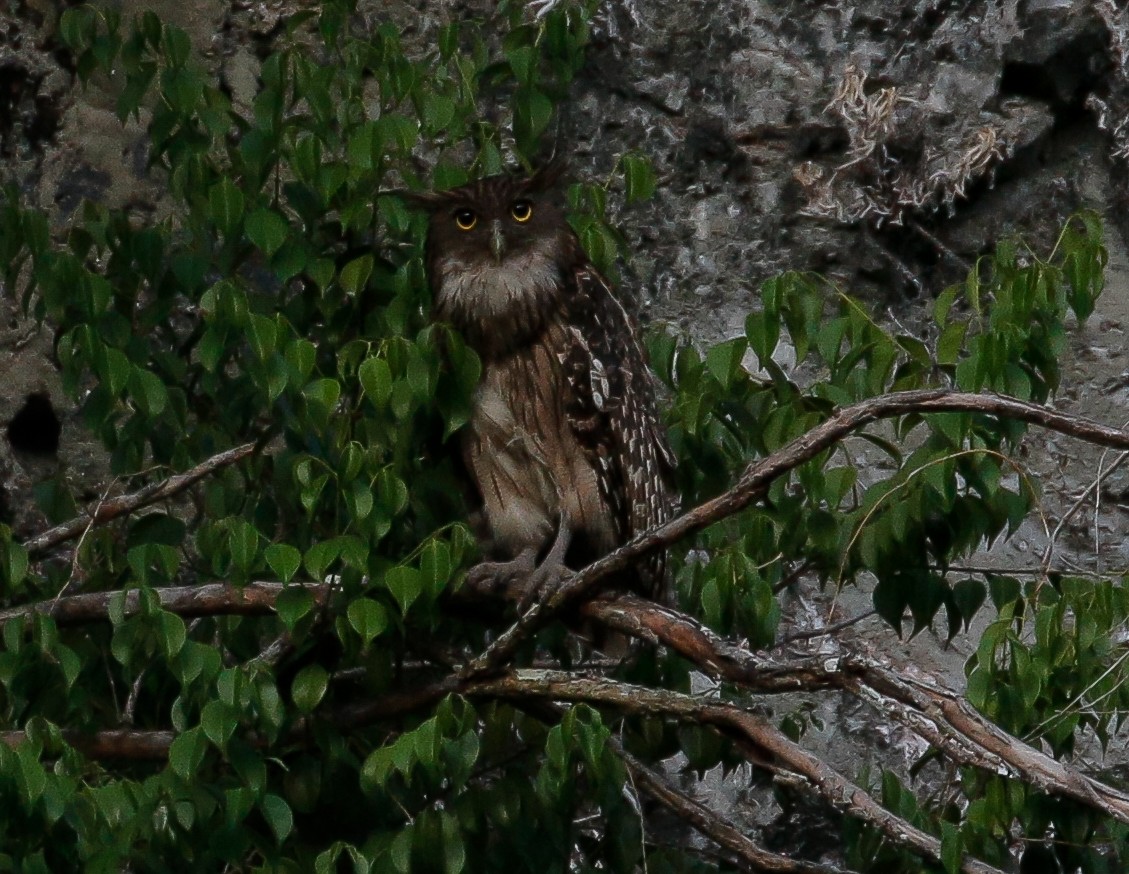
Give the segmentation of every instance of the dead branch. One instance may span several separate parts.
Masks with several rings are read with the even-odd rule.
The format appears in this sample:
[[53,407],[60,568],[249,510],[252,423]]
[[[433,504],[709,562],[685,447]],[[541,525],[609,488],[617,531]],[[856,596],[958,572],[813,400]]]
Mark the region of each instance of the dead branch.
[[141,508],[177,494],[201,479],[224,467],[248,457],[255,451],[255,444],[248,443],[215,455],[185,472],[145,487],[136,492],[99,502],[93,510],[52,528],[23,543],[30,556],[39,555],[59,545],[82,535],[88,528],[104,524]]

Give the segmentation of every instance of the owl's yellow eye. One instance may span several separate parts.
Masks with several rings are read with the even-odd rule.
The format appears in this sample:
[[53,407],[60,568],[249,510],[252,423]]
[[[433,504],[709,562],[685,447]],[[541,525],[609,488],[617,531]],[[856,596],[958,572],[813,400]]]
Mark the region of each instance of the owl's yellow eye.
[[461,208],[455,212],[454,216],[456,224],[461,230],[466,231],[473,229],[477,221],[477,216],[474,211],[468,208]]
[[532,206],[528,201],[520,200],[513,204],[511,211],[512,217],[518,222],[526,222],[531,218],[532,212]]

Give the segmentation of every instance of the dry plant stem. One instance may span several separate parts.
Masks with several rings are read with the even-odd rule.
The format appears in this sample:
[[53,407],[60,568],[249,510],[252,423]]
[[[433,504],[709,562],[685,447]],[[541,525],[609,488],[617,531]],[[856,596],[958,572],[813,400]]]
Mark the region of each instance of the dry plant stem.
[[[539,699],[588,703],[599,706],[613,706],[625,713],[666,716],[697,725],[712,725],[739,741],[749,759],[790,776],[794,775],[838,810],[867,822],[898,844],[933,860],[940,860],[941,841],[881,807],[870,795],[795,743],[776,728],[738,707],[711,699],[699,699],[677,693],[621,683],[604,678],[581,677],[567,672],[520,669],[503,676],[473,681],[463,690],[466,695],[524,700]],[[1000,869],[966,857],[960,869],[967,874],[1002,874]]]
[[255,450],[255,444],[246,444],[215,455],[185,472],[146,487],[134,493],[99,501],[93,513],[84,514],[46,531],[23,544],[31,556],[39,555],[63,543],[81,536],[89,528],[106,523],[143,507],[174,495],[217,470],[235,463],[251,455]]
[[665,778],[623,749],[621,744],[613,738],[610,742],[618,755],[623,761],[635,785],[666,807],[700,833],[728,851],[745,865],[746,870],[761,872],[787,872],[791,874],[846,874],[845,870],[834,866],[801,861],[768,851],[754,842],[703,804],[672,787]]
[[593,591],[605,576],[625,568],[649,552],[668,546],[720,520],[741,511],[765,493],[774,480],[811,459],[851,433],[878,420],[911,413],[970,412],[1023,421],[1107,447],[1129,450],[1129,432],[1104,426],[1076,416],[1060,413],[1039,405],[999,395],[966,393],[942,389],[891,393],[840,409],[819,425],[767,457],[750,465],[730,490],[659,527],[640,534],[629,543],[583,569],[545,601],[535,605],[499,637],[485,651],[462,670],[463,678],[491,673],[509,660],[523,640],[569,603]]

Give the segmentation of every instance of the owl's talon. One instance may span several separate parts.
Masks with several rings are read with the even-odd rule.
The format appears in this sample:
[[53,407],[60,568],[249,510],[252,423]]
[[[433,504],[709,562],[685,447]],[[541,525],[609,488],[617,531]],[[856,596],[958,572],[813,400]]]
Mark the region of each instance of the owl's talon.
[[490,595],[506,595],[512,597],[519,592],[524,592],[524,581],[536,573],[535,552],[532,548],[527,548],[512,560],[500,562],[490,561],[481,562],[468,571],[465,584],[474,591]]
[[563,561],[552,561],[548,557],[533,573],[527,576],[523,583],[523,590],[518,600],[518,609],[520,613],[524,613],[535,603],[545,600],[555,591],[575,575],[573,571],[564,565]]

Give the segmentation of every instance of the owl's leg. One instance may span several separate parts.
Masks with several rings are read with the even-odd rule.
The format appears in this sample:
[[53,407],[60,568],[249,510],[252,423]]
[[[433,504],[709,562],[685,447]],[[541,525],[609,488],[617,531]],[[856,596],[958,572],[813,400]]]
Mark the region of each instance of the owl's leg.
[[572,537],[568,523],[562,520],[551,548],[539,565],[536,560],[537,551],[532,547],[525,548],[513,559],[497,562],[493,561],[481,562],[467,573],[466,584],[475,590],[495,594],[503,594],[518,601],[520,610],[524,611],[535,601],[541,599],[571,577],[574,573],[565,565],[565,559]]
[[519,600],[519,609],[523,612],[535,602],[546,597],[574,575],[565,563],[565,557],[572,540],[572,533],[567,519],[562,516],[553,545],[542,561],[526,579]]

